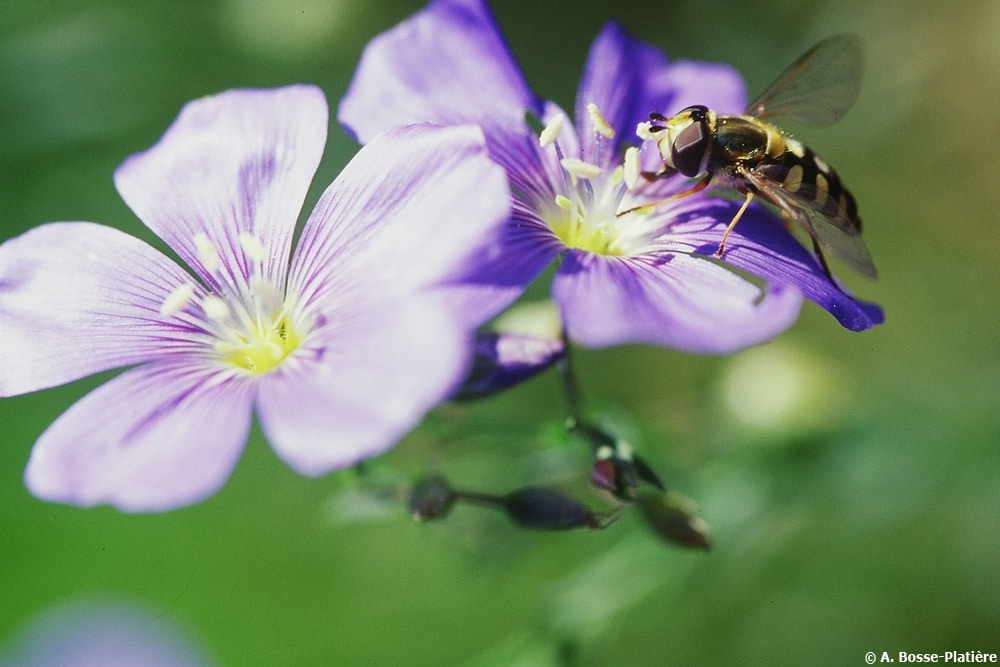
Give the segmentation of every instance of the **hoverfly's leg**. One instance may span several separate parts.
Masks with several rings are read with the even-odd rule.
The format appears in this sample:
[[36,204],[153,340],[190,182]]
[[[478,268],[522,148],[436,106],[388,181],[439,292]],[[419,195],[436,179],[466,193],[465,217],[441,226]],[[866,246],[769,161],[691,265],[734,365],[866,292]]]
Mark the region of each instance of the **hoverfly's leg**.
[[657,207],[669,201],[684,198],[700,191],[707,187],[711,180],[711,175],[704,178],[688,190],[664,198],[627,209],[616,213],[616,217],[621,217],[627,214],[652,209]]
[[753,191],[747,191],[745,201],[731,221],[725,231],[715,254],[716,258],[721,258],[724,250],[727,239],[748,208],[755,195]]
[[815,254],[821,265],[825,274],[831,283],[839,290],[843,292],[844,291],[840,286],[835,279],[823,252],[819,244],[815,238],[811,238]]
[[[821,266],[826,276],[833,285],[840,291],[844,291],[834,278],[833,274],[820,245],[816,238],[810,236],[815,255]],[[786,230],[791,232],[794,220],[791,214],[785,210],[780,210]]]

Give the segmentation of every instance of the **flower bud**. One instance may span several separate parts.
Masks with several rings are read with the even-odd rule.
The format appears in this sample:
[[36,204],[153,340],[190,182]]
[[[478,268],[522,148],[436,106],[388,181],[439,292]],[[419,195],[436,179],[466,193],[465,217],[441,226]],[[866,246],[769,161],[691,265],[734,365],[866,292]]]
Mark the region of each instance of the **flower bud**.
[[570,422],[569,430],[587,439],[592,448],[594,456],[594,463],[591,470],[591,480],[593,484],[610,492],[617,498],[624,501],[631,501],[635,499],[635,492],[641,481],[645,481],[662,491],[666,491],[663,483],[645,460],[635,453],[629,443],[623,439],[612,436],[599,427],[590,424]]
[[659,494],[642,494],[637,498],[637,502],[646,520],[656,533],[669,542],[679,546],[709,551],[708,526],[696,513],[690,500],[674,492]]
[[408,507],[415,521],[425,521],[441,519],[447,516],[455,502],[456,496],[443,477],[435,475],[431,475],[417,482],[411,491]]
[[503,497],[502,504],[510,518],[523,527],[540,530],[555,531],[586,527],[594,529],[604,529],[618,518],[619,512],[593,512],[574,499],[554,490],[541,487],[528,487],[514,492]]
[[524,382],[555,364],[564,355],[564,345],[562,341],[515,334],[503,334],[485,332],[477,335],[473,366],[465,382],[453,396],[453,400],[471,400],[495,394]]

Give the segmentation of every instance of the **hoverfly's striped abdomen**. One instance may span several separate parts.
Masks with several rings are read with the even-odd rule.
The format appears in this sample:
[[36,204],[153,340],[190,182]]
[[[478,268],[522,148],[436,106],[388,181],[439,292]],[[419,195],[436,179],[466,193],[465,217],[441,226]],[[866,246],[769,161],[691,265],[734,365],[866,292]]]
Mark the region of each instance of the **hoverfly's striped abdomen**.
[[[708,166],[711,173],[720,178],[723,183],[744,193],[751,189],[781,207],[783,203],[775,199],[776,195],[789,198],[803,208],[821,213],[840,227],[850,227],[855,234],[861,231],[855,199],[843,186],[835,171],[805,145],[787,136],[772,124],[747,116],[723,116],[713,117],[709,114],[708,121],[715,120],[712,134],[713,140]],[[754,174],[766,178],[770,188],[762,188],[753,186]]]
[[802,143],[790,138],[785,137],[786,150],[778,157],[773,166],[774,171],[780,170],[786,173],[780,178],[778,173],[774,173],[775,180],[781,183],[781,187],[791,195],[800,200],[812,199],[815,203],[815,209],[831,218],[845,215],[859,233],[861,229],[861,221],[858,215],[856,201],[849,191],[845,188],[836,172],[810,149]]

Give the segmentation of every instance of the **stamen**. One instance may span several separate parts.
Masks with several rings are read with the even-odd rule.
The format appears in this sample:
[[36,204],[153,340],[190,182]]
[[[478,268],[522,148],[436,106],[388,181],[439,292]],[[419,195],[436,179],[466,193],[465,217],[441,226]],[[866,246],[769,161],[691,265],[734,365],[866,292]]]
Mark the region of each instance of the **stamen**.
[[630,146],[626,151],[624,156],[623,171],[623,178],[626,188],[630,191],[635,190],[641,178],[641,168],[639,151],[636,147]]
[[[548,203],[541,203],[544,217],[551,230],[566,246],[597,254],[619,256],[635,254],[648,246],[658,229],[638,216],[623,218],[624,213],[646,211],[641,205],[621,213],[617,212],[628,192],[642,189],[642,155],[640,147],[629,147],[624,154],[624,159],[610,164],[602,158],[602,152],[620,150],[614,139],[616,133],[595,104],[588,104],[586,108],[593,133],[581,147],[583,153],[568,157],[562,153],[558,138],[565,119],[562,115],[554,115],[539,135],[540,147],[550,146],[561,168],[552,175],[555,192]],[[662,139],[664,134],[654,135],[647,122],[643,127],[651,139]]]
[[587,109],[590,119],[591,125],[595,132],[609,139],[613,139],[616,133],[603,116],[595,103],[588,103]]
[[220,322],[229,319],[231,313],[228,305],[223,299],[215,295],[209,294],[202,300],[201,305],[206,316],[210,319]]
[[162,303],[159,311],[161,316],[165,318],[170,318],[188,305],[194,293],[194,285],[187,283],[182,283],[173,290]]
[[219,269],[221,265],[221,259],[216,249],[209,238],[204,233],[200,232],[195,234],[193,238],[198,256],[203,266],[208,272],[213,273]]
[[548,123],[539,135],[539,145],[543,148],[550,146],[557,140],[562,130],[564,119],[564,114],[556,114]]
[[246,253],[247,257],[256,262],[260,262],[264,260],[266,256],[266,251],[264,245],[257,238],[250,234],[242,231],[239,235],[239,243]]
[[575,158],[563,158],[560,162],[562,166],[571,176],[575,184],[577,179],[594,179],[600,176],[601,172],[601,168],[597,165]]

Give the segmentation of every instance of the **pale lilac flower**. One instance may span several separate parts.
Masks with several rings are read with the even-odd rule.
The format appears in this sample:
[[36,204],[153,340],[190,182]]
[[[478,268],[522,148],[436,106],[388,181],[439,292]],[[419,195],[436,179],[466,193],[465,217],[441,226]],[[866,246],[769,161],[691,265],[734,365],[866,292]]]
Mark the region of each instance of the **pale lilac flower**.
[[[783,227],[779,217],[763,206],[752,206],[728,240],[723,264],[712,257],[740,203],[702,193],[667,203],[647,212],[615,216],[618,212],[674,194],[691,185],[681,177],[647,182],[638,172],[658,166],[653,144],[642,153],[625,148],[638,143],[636,128],[653,110],[670,115],[691,104],[704,104],[722,113],[740,113],[747,101],[743,82],[733,69],[721,65],[667,60],[665,55],[611,23],[598,35],[586,63],[575,107],[575,126],[557,106],[532,94],[511,55],[487,6],[480,0],[435,0],[424,10],[369,43],[338,113],[340,120],[363,144],[388,127],[418,121],[450,124],[475,122],[484,129],[491,156],[506,169],[513,192],[513,210],[498,255],[483,262],[478,277],[484,298],[503,298],[529,284],[552,260],[560,259],[551,290],[570,337],[583,344],[597,347],[636,342],[659,344],[696,352],[723,353],[768,340],[795,322],[803,295],[821,305],[850,330],[864,330],[883,321],[879,307],[854,300],[831,283],[816,260]],[[526,116],[538,119],[543,130],[532,129]]]
[[0,667],[206,667],[217,663],[209,653],[183,626],[170,621],[163,612],[137,603],[95,599],[77,599],[48,608],[25,624],[7,646],[0,646]]
[[302,475],[320,475],[387,450],[462,382],[471,362],[471,328],[438,283],[450,281],[509,214],[504,172],[487,158],[480,129],[472,126],[398,128],[369,142],[320,198],[292,252],[295,224],[324,147],[329,115],[323,93],[310,85],[279,89],[233,91],[189,103],[156,146],[125,161],[115,173],[116,188],[135,214],[189,266],[191,272],[145,242],[112,228],[83,221],[46,224],[0,245],[0,395],[9,396],[46,388],[112,368],[132,367],[82,398],[47,429],[35,444],[26,473],[27,487],[40,498],[82,505],[110,503],[129,511],[164,510],[203,499],[224,485],[247,440],[254,412],[276,454]]

